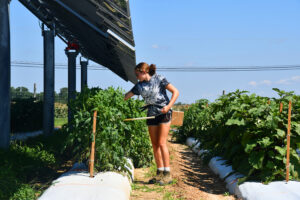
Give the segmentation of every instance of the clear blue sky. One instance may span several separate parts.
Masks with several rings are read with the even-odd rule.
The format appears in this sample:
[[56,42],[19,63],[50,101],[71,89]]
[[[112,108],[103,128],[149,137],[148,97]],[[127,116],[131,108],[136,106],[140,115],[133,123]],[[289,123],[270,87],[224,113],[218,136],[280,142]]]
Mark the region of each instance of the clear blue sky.
[[[300,0],[294,0],[157,0],[130,0],[131,13],[134,37],[136,45],[136,57],[137,63],[143,61],[156,64],[158,68],[162,66],[177,66],[182,67],[195,66],[199,67],[216,66],[260,66],[283,65],[300,65]],[[246,90],[259,95],[272,97],[277,95],[271,89],[275,87],[285,90],[294,91],[300,95],[300,70],[292,71],[240,72],[158,72],[166,77],[174,85],[180,90],[179,102],[191,103],[198,99],[207,98],[212,101],[217,98],[224,91],[229,92],[237,89]],[[43,62],[43,41],[38,19],[16,0],[12,0],[10,5],[11,33],[11,61],[30,61]],[[32,92],[35,81],[38,86],[38,92],[43,91],[43,69],[12,68],[11,82],[13,87],[23,86],[28,87]],[[88,87],[98,86],[104,88],[109,86],[120,87],[128,91],[134,84],[126,82],[110,71],[94,71],[88,71]],[[55,91],[67,86],[67,70],[57,69],[55,73]],[[56,37],[55,49],[56,63],[68,63],[64,52],[65,44]],[[77,71],[77,90],[80,91],[80,71]]]

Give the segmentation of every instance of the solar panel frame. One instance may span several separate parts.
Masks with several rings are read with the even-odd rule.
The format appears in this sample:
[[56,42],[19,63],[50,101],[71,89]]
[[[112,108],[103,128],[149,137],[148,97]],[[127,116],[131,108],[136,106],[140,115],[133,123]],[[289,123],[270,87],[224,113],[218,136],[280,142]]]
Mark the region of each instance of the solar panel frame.
[[[97,13],[99,10],[95,3],[105,3],[109,2],[112,6],[117,7],[111,1],[105,0],[83,0],[79,1],[65,0],[18,0],[44,23],[50,28],[54,29],[57,35],[66,42],[70,42],[78,44],[80,53],[87,58],[96,62],[108,68],[125,80],[135,83],[138,82],[134,74],[134,68],[136,63],[135,58],[135,53],[133,36],[131,28],[131,22],[130,17],[126,18],[129,20],[130,24],[126,27],[127,33],[122,32],[114,23],[101,17]],[[108,33],[109,30],[115,34],[113,35]],[[118,14],[124,16],[124,12]],[[114,17],[115,20],[121,22]],[[127,3],[128,8],[129,10],[128,1]]]

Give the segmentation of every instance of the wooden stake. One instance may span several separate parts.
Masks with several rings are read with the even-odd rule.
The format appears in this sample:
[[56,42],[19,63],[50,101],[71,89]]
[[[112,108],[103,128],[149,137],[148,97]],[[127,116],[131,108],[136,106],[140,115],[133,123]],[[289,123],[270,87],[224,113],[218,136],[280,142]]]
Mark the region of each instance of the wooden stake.
[[150,119],[154,119],[155,117],[156,116],[153,116],[149,117],[144,117],[134,118],[130,118],[124,119],[124,121],[128,121],[141,120]]
[[269,98],[268,102],[269,106],[271,102]]
[[283,105],[282,101],[281,103],[280,101],[280,113],[282,113]]
[[93,131],[92,136],[93,134],[92,139],[93,137],[91,145],[90,162],[89,167],[90,174],[91,179],[92,178],[94,177],[93,173],[94,169],[94,162],[95,146],[95,139],[96,127],[96,123],[97,111],[94,111],[93,120]]
[[288,182],[289,178],[289,169],[290,153],[290,137],[291,121],[291,111],[292,103],[293,102],[289,101],[288,119],[288,123],[287,136],[287,151],[286,166],[286,182]]

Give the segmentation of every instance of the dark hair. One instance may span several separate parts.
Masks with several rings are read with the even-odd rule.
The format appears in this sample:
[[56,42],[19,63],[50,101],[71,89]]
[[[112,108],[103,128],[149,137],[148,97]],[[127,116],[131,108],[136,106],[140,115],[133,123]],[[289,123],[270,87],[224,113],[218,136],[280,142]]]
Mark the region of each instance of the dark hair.
[[149,72],[148,72],[150,76],[153,76],[156,72],[156,65],[155,64],[151,64],[149,68]]
[[149,73],[150,76],[153,76],[156,72],[156,65],[152,64],[150,66],[146,63],[144,62],[142,62],[138,64],[135,68],[135,70],[137,70],[143,72]]

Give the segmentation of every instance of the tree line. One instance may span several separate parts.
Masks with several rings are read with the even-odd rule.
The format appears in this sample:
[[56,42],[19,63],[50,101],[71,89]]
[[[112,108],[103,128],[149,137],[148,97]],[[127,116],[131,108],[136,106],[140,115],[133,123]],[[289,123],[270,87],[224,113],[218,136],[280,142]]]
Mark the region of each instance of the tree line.
[[[17,99],[23,99],[34,98],[37,100],[41,100],[42,102],[43,98],[44,92],[37,93],[35,92],[30,92],[28,88],[21,86],[23,87],[15,87],[17,88],[11,87],[10,90],[11,94],[11,98],[12,100]],[[68,95],[68,88],[66,87],[62,87],[64,88],[61,88],[59,93],[58,94],[55,90],[54,92],[55,98],[55,102],[66,103],[67,103]]]

